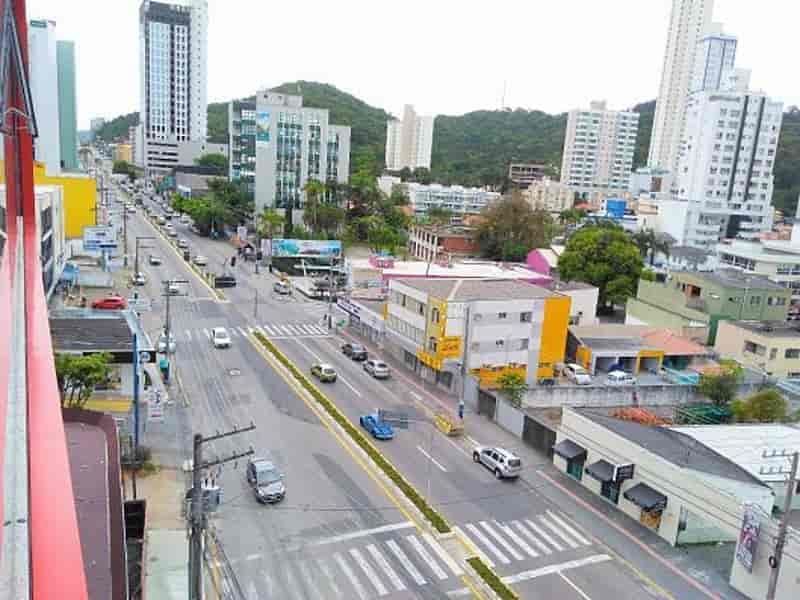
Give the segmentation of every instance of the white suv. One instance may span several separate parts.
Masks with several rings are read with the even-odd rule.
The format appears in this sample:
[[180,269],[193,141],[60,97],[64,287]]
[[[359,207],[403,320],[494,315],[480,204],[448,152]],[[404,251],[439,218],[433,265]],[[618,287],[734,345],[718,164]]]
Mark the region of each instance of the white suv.
[[231,339],[227,331],[224,327],[216,327],[212,329],[212,341],[215,348],[229,348],[231,345]]
[[509,451],[501,448],[493,447],[481,447],[474,448],[473,455],[474,462],[483,464],[487,468],[492,471],[497,479],[508,478],[515,478],[520,475],[522,466],[521,459]]

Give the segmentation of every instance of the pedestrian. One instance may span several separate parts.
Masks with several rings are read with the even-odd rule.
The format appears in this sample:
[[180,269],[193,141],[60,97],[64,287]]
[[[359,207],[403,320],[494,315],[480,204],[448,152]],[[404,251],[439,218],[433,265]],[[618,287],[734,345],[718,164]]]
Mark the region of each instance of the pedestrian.
[[458,411],[459,417],[462,421],[464,417],[464,409],[465,407],[464,400],[460,398],[458,406]]

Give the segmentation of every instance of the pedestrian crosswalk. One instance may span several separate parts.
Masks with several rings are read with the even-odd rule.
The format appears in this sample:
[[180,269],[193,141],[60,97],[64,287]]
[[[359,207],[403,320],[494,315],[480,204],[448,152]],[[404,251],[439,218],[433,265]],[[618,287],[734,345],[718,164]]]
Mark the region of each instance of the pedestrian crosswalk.
[[[330,334],[326,327],[317,323],[301,322],[292,323],[266,323],[255,325],[225,327],[232,339],[246,337],[256,331],[270,338],[275,339],[310,338],[328,337]],[[178,333],[178,337],[188,342],[206,340],[211,340],[212,327],[204,327],[206,328],[188,329]]]
[[[245,569],[253,578],[243,586],[247,591],[247,599],[280,597],[293,598],[356,598],[360,600],[390,596],[415,588],[429,586],[450,588],[465,571],[432,534],[424,533],[404,534],[375,537],[356,545],[333,548],[323,555],[305,554],[297,559],[281,561],[280,568],[272,572],[262,568],[253,570]],[[545,513],[508,521],[484,520],[453,528],[472,551],[482,558],[491,567],[501,566],[513,567],[514,562],[535,561],[542,566],[553,563],[556,553],[574,551],[591,546],[592,541],[568,522],[568,517],[548,509]],[[321,548],[317,543],[303,548]]]

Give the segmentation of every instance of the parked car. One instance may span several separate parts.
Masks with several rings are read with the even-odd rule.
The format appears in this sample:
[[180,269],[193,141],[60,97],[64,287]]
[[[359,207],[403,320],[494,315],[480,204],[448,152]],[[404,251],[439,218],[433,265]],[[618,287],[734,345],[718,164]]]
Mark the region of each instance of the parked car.
[[177,246],[180,248],[185,249],[189,247],[189,243],[188,240],[182,238],[177,242]]
[[478,446],[473,451],[473,461],[482,464],[491,471],[492,471],[497,479],[508,478],[515,478],[520,475],[522,466],[521,459],[509,451],[498,447],[490,447]]
[[216,327],[212,329],[212,341],[214,348],[229,348],[231,345],[231,339],[227,331],[224,327]]
[[128,214],[136,214],[136,210],[134,206],[129,206],[127,209]]
[[190,215],[183,215],[180,220],[180,222],[184,224],[188,224],[191,223],[191,218],[188,216]]
[[310,370],[312,375],[319,379],[322,382],[335,382],[337,378],[337,373],[332,365],[325,363],[313,363]]
[[214,288],[223,288],[236,287],[236,278],[232,275],[227,274],[225,275],[219,275],[215,276],[214,281]]
[[167,230],[167,235],[170,237],[174,238],[178,236],[178,232],[173,228],[171,228]]
[[283,475],[271,461],[263,458],[249,458],[246,470],[246,478],[258,501],[263,504],[280,502],[285,496],[286,490]]
[[208,264],[208,260],[205,256],[201,255],[196,255],[193,261],[195,265],[200,266],[205,266]]
[[173,296],[179,295],[180,293],[180,289],[178,285],[174,283],[170,282],[167,286],[167,294]]
[[153,266],[157,266],[162,264],[162,259],[158,256],[150,254],[148,258],[148,263]]
[[131,275],[131,283],[135,286],[144,286],[147,280],[145,275],[141,271]]
[[174,336],[171,332],[168,340],[166,334],[162,332],[158,339],[157,346],[157,351],[161,353],[174,353],[176,349],[176,341]]
[[277,294],[284,295],[291,295],[292,291],[291,287],[289,283],[284,281],[278,281],[273,284],[273,289]]
[[382,361],[375,359],[370,359],[365,361],[363,366],[365,371],[377,379],[384,379],[388,378],[390,374],[388,365]]
[[368,359],[368,356],[366,348],[363,345],[355,343],[345,343],[341,348],[343,353],[347,356],[356,361],[364,361]]
[[158,221],[159,225],[163,225],[162,226],[166,224],[166,220],[164,216],[162,215],[161,214],[158,218]]
[[571,381],[578,385],[588,385],[592,383],[592,378],[586,369],[580,365],[572,363],[565,365],[563,371],[564,375]]
[[637,381],[635,377],[631,374],[624,371],[618,370],[614,370],[616,371],[609,372],[607,376],[606,383],[609,385],[634,385]]
[[360,417],[360,424],[367,432],[371,434],[373,438],[380,440],[391,440],[394,436],[393,428],[390,424],[380,420],[378,414],[368,414]]
[[104,309],[108,310],[123,309],[127,308],[127,301],[123,297],[116,295],[112,295],[104,298],[93,301],[91,305],[93,309]]

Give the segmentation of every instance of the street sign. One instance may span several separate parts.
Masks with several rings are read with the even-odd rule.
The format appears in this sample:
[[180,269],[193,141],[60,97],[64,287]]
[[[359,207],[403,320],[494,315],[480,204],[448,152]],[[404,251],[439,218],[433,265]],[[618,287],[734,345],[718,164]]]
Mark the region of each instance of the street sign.
[[139,353],[139,359],[140,363],[150,363],[152,359],[151,353],[149,352],[143,351]]
[[634,474],[634,464],[627,464],[623,465],[617,465],[615,468],[615,473],[613,479],[614,481],[619,482],[633,478]]
[[158,390],[151,394],[148,404],[148,421],[155,422],[163,422],[164,418],[164,404],[161,392]]
[[116,248],[116,233],[113,227],[103,226],[92,226],[83,228],[83,241],[84,249],[90,251],[95,251],[104,248]]
[[383,421],[401,429],[408,429],[409,418],[407,414],[403,412],[391,411],[382,409],[378,409],[378,417],[379,421]]

